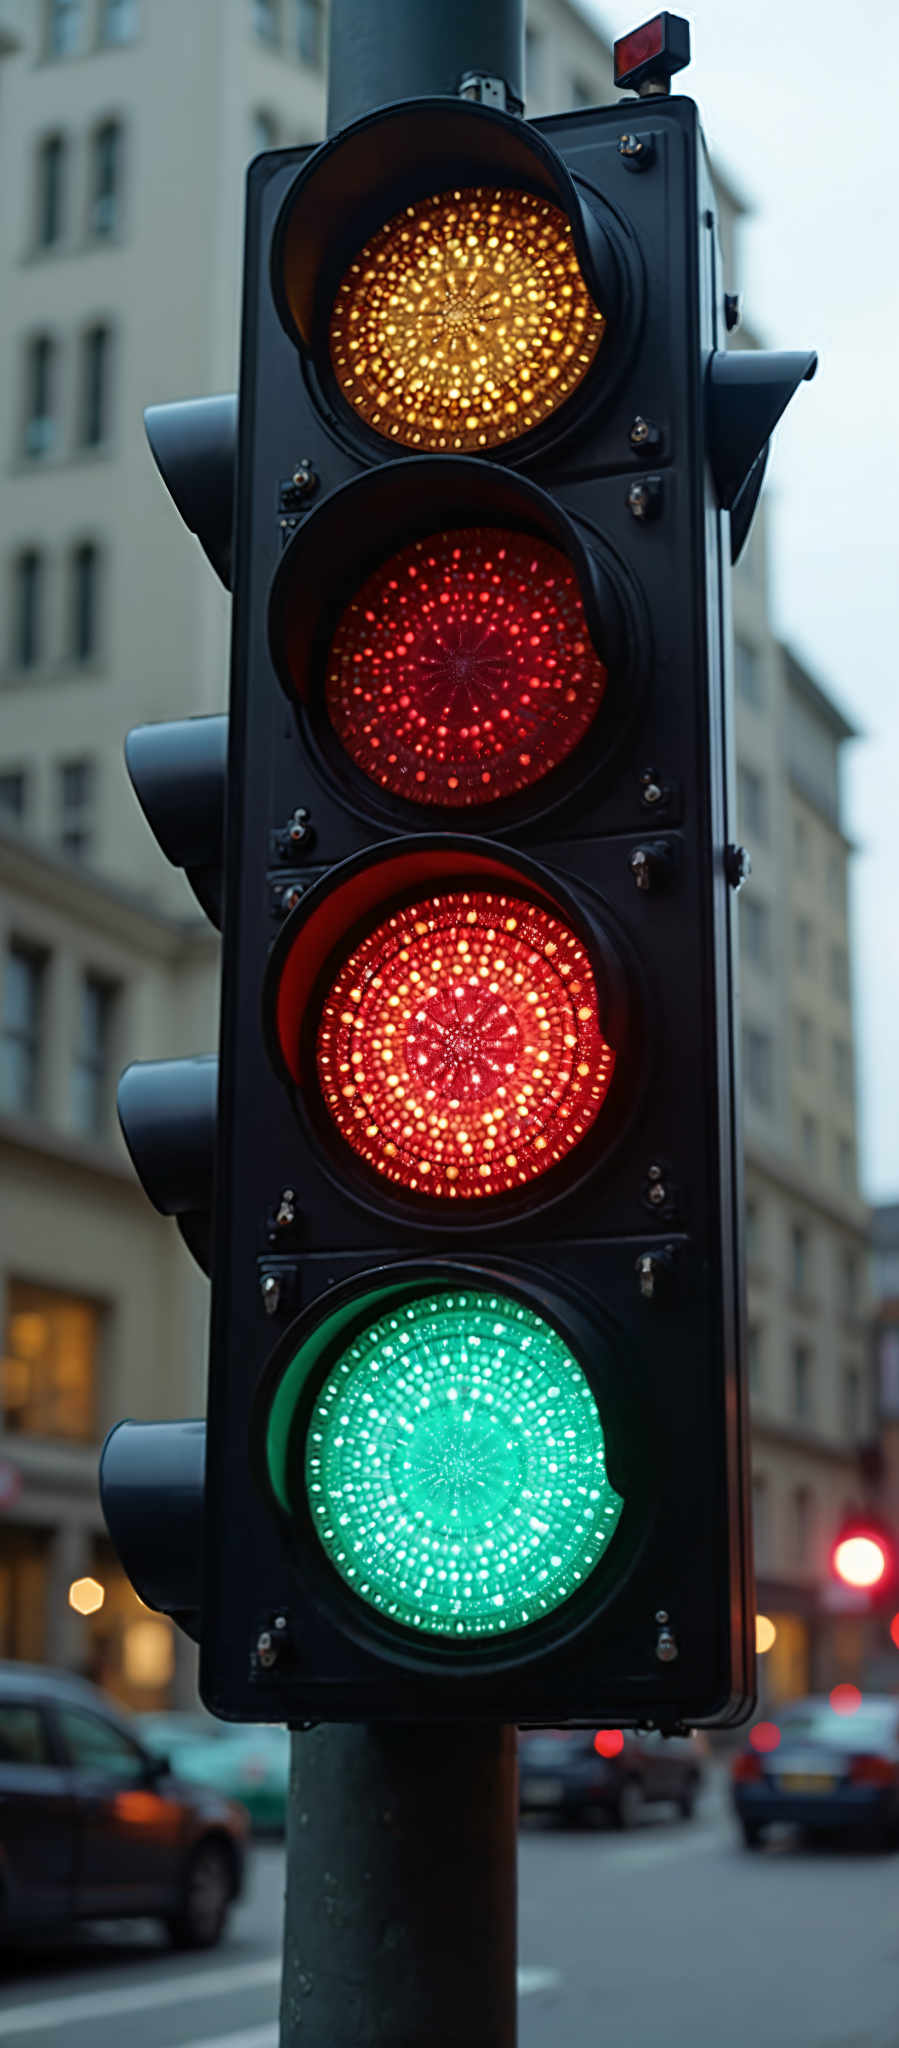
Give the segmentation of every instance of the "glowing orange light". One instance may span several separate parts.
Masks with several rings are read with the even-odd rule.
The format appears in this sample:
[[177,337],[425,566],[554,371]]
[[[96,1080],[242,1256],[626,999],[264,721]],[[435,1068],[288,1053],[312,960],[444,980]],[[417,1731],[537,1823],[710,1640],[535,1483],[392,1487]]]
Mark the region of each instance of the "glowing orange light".
[[620,1754],[624,1745],[624,1736],[621,1730],[612,1729],[598,1731],[594,1738],[594,1749],[601,1756],[605,1758],[612,1758]]
[[317,1039],[318,1074],[323,1098],[338,1132],[381,1176],[427,1196],[459,1198],[495,1195],[527,1184],[560,1161],[582,1141],[601,1109],[616,1060],[600,1029],[597,987],[584,944],[560,919],[532,901],[475,889],[436,895],[398,909],[355,946],[337,974],[322,1007]]
[[838,1715],[849,1716],[857,1712],[862,1703],[862,1694],[858,1687],[850,1683],[843,1683],[835,1686],[830,1692],[829,1699],[832,1708]]
[[761,1613],[756,1616],[756,1648],[757,1654],[764,1654],[771,1649],[776,1639],[777,1632],[776,1627],[769,1617]]
[[378,785],[414,803],[452,807],[486,804],[530,787],[558,765],[584,737],[603,699],[608,673],[591,645],[576,574],[564,553],[543,541],[513,530],[471,528],[418,540],[380,566],[362,585],[338,624],[328,660],[326,699],[331,724],[350,757]]
[[578,387],[595,358],[606,324],[583,282],[567,216],[552,202],[527,192],[478,187],[446,192],[415,202],[387,222],[362,248],[338,287],[330,325],[330,359],[343,396],[372,428],[403,445],[423,450],[477,451],[517,437],[543,422]]
[[773,1751],[779,1746],[781,1739],[781,1734],[777,1725],[771,1722],[764,1721],[757,1724],[750,1730],[749,1741],[754,1750],[760,1754],[765,1754]]
[[833,1562],[836,1574],[846,1585],[862,1589],[876,1586],[885,1574],[888,1560],[885,1544],[874,1536],[860,1534],[845,1538],[836,1545]]
[[68,1602],[75,1612],[85,1616],[99,1611],[105,1601],[105,1590],[101,1584],[91,1577],[83,1577],[71,1583],[68,1590]]

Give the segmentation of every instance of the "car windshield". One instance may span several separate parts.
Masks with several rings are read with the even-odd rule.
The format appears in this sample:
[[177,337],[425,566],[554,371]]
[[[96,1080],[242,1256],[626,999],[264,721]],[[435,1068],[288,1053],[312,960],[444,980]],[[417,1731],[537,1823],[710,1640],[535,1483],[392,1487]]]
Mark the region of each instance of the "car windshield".
[[899,1714],[899,1706],[891,1702],[863,1703],[852,1713],[839,1713],[825,1702],[808,1704],[782,1715],[780,1723],[782,1742],[806,1739],[840,1748],[867,1749],[889,1744],[895,1739]]

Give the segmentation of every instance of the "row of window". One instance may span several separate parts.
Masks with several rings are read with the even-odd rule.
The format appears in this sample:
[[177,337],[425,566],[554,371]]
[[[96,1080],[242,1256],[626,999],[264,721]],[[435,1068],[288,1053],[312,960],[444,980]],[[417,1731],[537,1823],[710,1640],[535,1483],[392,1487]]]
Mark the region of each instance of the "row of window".
[[[769,1113],[775,1109],[775,1049],[772,1031],[758,1026],[746,1025],[743,1032],[743,1080],[747,1100],[758,1109]],[[797,1143],[804,1167],[816,1171],[824,1164],[820,1120],[812,1112],[802,1109],[797,1112]],[[837,1133],[833,1138],[832,1164],[840,1189],[847,1194],[855,1192],[855,1139],[844,1133]]]
[[[50,656],[47,631],[50,556],[36,547],[27,547],[13,561],[10,613],[9,663],[14,672],[29,671],[45,666]],[[65,603],[63,641],[59,654],[61,659],[85,665],[97,659],[100,649],[101,553],[95,541],[83,540],[68,550],[62,564],[65,581]]]
[[[64,246],[78,230],[73,207],[72,159],[77,144],[61,130],[43,136],[37,146],[33,195],[32,229],[34,245],[42,251]],[[92,130],[87,140],[88,160],[85,208],[81,230],[85,239],[105,241],[121,233],[124,183],[124,129],[119,119],[107,118]]]
[[[793,820],[793,866],[797,875],[808,878],[816,878],[819,862],[816,841],[819,837],[809,819],[797,813]],[[837,910],[845,911],[846,864],[844,856],[832,849],[832,843],[826,852],[825,877],[828,902]]]
[[[31,462],[59,455],[64,445],[62,389],[63,349],[55,335],[40,333],[26,338],[23,369],[24,402],[22,409],[21,455]],[[114,332],[108,322],[98,321],[84,329],[77,341],[77,392],[72,441],[76,450],[99,450],[109,441],[112,421],[112,383],[114,367]]]
[[250,0],[252,26],[257,37],[281,54],[292,55],[311,68],[321,68],[324,61],[324,39],[325,11],[323,0]]
[[[790,1415],[798,1422],[811,1425],[817,1418],[816,1354],[813,1345],[804,1339],[796,1339],[790,1347],[788,1398]],[[860,1366],[854,1362],[842,1366],[840,1389],[840,1427],[847,1446],[855,1447],[863,1440],[868,1422],[863,1374]],[[770,1361],[768,1354],[768,1330],[762,1322],[750,1322],[747,1334],[747,1355],[750,1389],[754,1396],[763,1398],[768,1388]]]
[[132,41],[138,32],[140,19],[139,0],[44,0],[42,50],[46,58],[62,58],[86,54],[91,48],[118,47]]
[[[830,1039],[830,1086],[834,1094],[845,1100],[852,1100],[854,1093],[854,1080],[852,1050],[850,1045],[843,1037],[835,1036]],[[794,1015],[794,1050],[797,1063],[805,1072],[814,1073],[819,1069],[819,1030],[813,1018],[801,1011]]]
[[[790,1227],[788,1243],[789,1262],[788,1277],[792,1292],[805,1304],[814,1298],[819,1282],[819,1260],[822,1250],[829,1269],[835,1263],[831,1244],[822,1247],[817,1244],[807,1224],[794,1221]],[[837,1294],[836,1308],[845,1317],[856,1321],[864,1312],[862,1264],[859,1253],[843,1248],[836,1263]],[[758,1196],[750,1195],[745,1203],[745,1229],[747,1257],[752,1262],[763,1263],[769,1248],[768,1239],[770,1235],[765,1207]]]
[[[740,900],[741,947],[744,957],[765,973],[773,969],[772,925],[771,906],[751,893]],[[820,936],[813,920],[805,914],[798,914],[793,921],[793,960],[798,971],[811,977],[818,973],[821,948]],[[847,948],[842,941],[830,942],[826,952],[830,993],[844,1002],[849,996],[849,962]]]
[[[787,1554],[783,1561],[775,1551],[773,1522],[775,1502],[767,1475],[754,1474],[752,1481],[752,1509],[755,1562],[757,1571],[762,1572],[788,1564],[794,1568],[819,1571],[820,1567],[819,1539],[822,1532],[819,1525],[821,1506],[813,1488],[806,1484],[790,1488],[785,1502],[786,1510],[785,1536]],[[824,1508],[827,1524],[835,1533],[842,1517],[835,1513],[833,1501],[829,1497]],[[851,1510],[847,1502],[846,1514]]]
[[[56,762],[54,769],[54,839],[60,850],[71,858],[85,860],[93,847],[96,804],[96,765],[90,758]],[[24,825],[28,823],[32,800],[31,777],[27,768],[6,766],[0,770],[0,820]]]
[[[0,1107],[9,1113],[38,1114],[43,1104],[49,953],[27,941],[13,938],[6,949],[0,1017]],[[111,1060],[116,1008],[119,997],[118,985],[91,971],[81,976],[76,1037],[70,1053],[69,1104],[71,1126],[81,1135],[100,1138],[108,1130],[112,1073]]]

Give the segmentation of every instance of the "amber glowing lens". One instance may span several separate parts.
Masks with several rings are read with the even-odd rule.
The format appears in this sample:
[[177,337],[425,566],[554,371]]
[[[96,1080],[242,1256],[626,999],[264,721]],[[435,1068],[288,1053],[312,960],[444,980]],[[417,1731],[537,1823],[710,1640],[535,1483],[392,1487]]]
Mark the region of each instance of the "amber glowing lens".
[[580,384],[594,360],[606,325],[580,274],[570,223],[559,206],[524,191],[475,188],[443,193],[412,204],[385,224],[364,246],[339,284],[331,319],[329,341],[332,366],[344,399],[380,434],[416,449],[462,451],[488,448],[521,435],[545,421]]
[[366,580],[340,620],[328,659],[326,701],[331,724],[351,759],[380,787],[416,803],[447,806],[482,805],[528,788],[557,766],[583,738],[603,699],[607,676],[588,636],[578,581],[566,556],[545,542],[511,530],[469,529],[420,540],[402,550]]
[[536,903],[474,888],[438,894],[397,910],[354,947],[337,974],[324,1002],[317,1034],[317,1067],[323,1099],[339,1133],[376,1172],[410,1190],[434,1197],[485,1197],[521,1188],[566,1157],[581,1142],[600,1111],[611,1080],[616,1055],[601,1034],[597,986],[583,942],[559,918]]

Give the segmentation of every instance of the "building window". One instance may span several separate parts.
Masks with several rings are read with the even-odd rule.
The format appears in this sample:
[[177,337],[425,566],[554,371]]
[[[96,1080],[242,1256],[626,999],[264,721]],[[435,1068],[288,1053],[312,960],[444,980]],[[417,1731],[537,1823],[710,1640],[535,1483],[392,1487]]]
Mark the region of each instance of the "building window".
[[738,789],[741,830],[748,836],[760,841],[766,840],[768,835],[768,813],[766,785],[762,776],[756,771],[741,765],[738,770]]
[[790,1247],[791,1259],[790,1277],[793,1291],[800,1296],[806,1296],[809,1290],[810,1278],[810,1247],[808,1231],[803,1225],[795,1224],[791,1227]]
[[96,130],[93,138],[89,224],[89,232],[97,237],[113,236],[120,228],[123,145],[122,125],[115,120],[106,122]]
[[319,69],[323,62],[324,32],[324,21],[322,0],[295,0],[296,50],[302,62],[313,68]]
[[20,769],[0,771],[0,821],[21,821],[25,816],[27,795],[27,781],[26,772]]
[[842,1304],[845,1315],[856,1318],[860,1312],[860,1268],[858,1256],[853,1252],[845,1252],[842,1261]]
[[792,1494],[793,1556],[800,1565],[810,1565],[813,1536],[813,1526],[814,1504],[812,1490],[806,1486],[801,1486],[794,1489]]
[[50,248],[60,241],[63,233],[66,145],[62,135],[55,134],[45,138],[39,146],[37,160],[36,217],[36,243],[41,248]]
[[87,856],[93,840],[92,823],[96,789],[95,763],[89,759],[76,759],[59,763],[57,771],[58,785],[59,841],[63,850],[78,860]]
[[8,1111],[34,1113],[39,1104],[42,1037],[45,954],[14,939],[7,948],[4,971],[2,1006],[0,1013],[0,1101]]
[[794,945],[796,965],[803,972],[812,973],[814,965],[814,930],[811,920],[803,915],[795,918],[794,931]]
[[746,1027],[744,1034],[744,1058],[746,1090],[750,1100],[760,1107],[769,1108],[773,1101],[773,1048],[770,1033],[754,1027]]
[[138,0],[102,0],[100,20],[100,42],[104,45],[119,45],[128,43],[135,38],[138,30]]
[[80,48],[82,31],[82,0],[47,0],[45,46],[48,55],[56,57],[74,54]]
[[99,447],[107,440],[109,431],[109,401],[112,341],[110,329],[104,325],[97,325],[86,331],[82,338],[81,389],[81,445],[87,448]]
[[800,1149],[803,1165],[809,1169],[813,1169],[818,1165],[819,1147],[819,1128],[818,1121],[811,1113],[803,1112],[800,1121]]
[[795,1019],[795,1045],[797,1062],[803,1068],[810,1071],[815,1068],[817,1060],[817,1044],[814,1020],[805,1013],[798,1013]]
[[849,966],[847,949],[842,944],[832,945],[830,952],[830,972],[831,988],[834,995],[844,1000],[849,998]]
[[837,1140],[837,1174],[840,1187],[843,1192],[850,1193],[854,1191],[855,1179],[855,1149],[852,1139],[841,1135]]
[[81,982],[79,1026],[72,1076],[72,1113],[75,1129],[87,1136],[103,1136],[108,1124],[109,1088],[111,1060],[111,1047],[117,991],[111,983],[88,973]]
[[91,541],[79,544],[72,552],[70,571],[70,641],[72,658],[78,662],[87,662],[96,655],[98,642],[99,578],[99,556],[97,547]]
[[755,708],[761,708],[763,701],[763,693],[760,655],[756,647],[737,637],[735,644],[735,678],[737,692],[744,701]]
[[15,667],[28,670],[37,665],[41,652],[43,561],[37,550],[29,548],[21,554],[15,564],[12,623],[12,660]]
[[765,971],[771,968],[771,925],[769,905],[754,899],[750,896],[740,901],[740,926],[743,952],[746,958]]
[[809,1421],[812,1411],[812,1380],[813,1356],[811,1347],[802,1341],[793,1343],[791,1354],[792,1384],[792,1407],[794,1416],[801,1421]]
[[793,819],[793,853],[795,870],[801,874],[808,875],[811,870],[811,838],[807,820],[798,816]]
[[862,1377],[859,1368],[854,1365],[844,1367],[843,1378],[843,1419],[846,1438],[850,1445],[855,1446],[861,1441],[864,1433],[864,1423],[862,1403]]
[[44,457],[51,452],[56,439],[56,421],[54,415],[57,375],[57,348],[51,336],[43,334],[31,337],[27,344],[25,377],[26,387],[24,438],[24,452],[29,458]]
[[850,1044],[841,1039],[835,1038],[832,1045],[833,1065],[833,1084],[835,1093],[847,1099],[851,1099],[854,1091],[852,1055]]
[[758,1396],[762,1389],[764,1376],[764,1348],[762,1327],[758,1324],[750,1323],[747,1332],[747,1362],[750,1392]]
[[255,33],[259,38],[267,42],[274,43],[278,41],[279,26],[278,21],[278,0],[252,0],[252,20]]
[[5,1353],[2,1363],[3,1421],[8,1432],[89,1441],[95,1433],[96,1390],[102,1313],[96,1304],[14,1278],[8,1284]]

